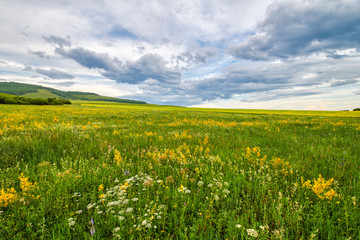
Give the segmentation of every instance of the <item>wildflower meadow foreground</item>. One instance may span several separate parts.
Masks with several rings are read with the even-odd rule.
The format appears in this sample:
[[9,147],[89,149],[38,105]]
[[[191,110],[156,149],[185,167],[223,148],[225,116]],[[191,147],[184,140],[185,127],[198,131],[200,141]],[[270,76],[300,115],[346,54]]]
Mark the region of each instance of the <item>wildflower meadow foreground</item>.
[[360,239],[360,213],[358,203],[360,195],[360,114],[356,112],[326,112],[198,109],[145,105],[78,102],[69,106],[0,106],[0,239],[345,239]]

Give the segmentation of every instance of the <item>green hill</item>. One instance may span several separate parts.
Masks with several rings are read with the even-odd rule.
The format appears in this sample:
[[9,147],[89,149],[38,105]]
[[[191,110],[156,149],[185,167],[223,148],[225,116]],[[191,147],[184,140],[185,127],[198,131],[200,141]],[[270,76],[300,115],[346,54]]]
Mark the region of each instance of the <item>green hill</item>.
[[146,104],[146,102],[127,99],[123,99],[112,97],[102,96],[94,93],[74,91],[63,91],[37,85],[19,83],[11,82],[0,82],[0,93],[10,94],[20,96],[31,98],[55,98],[71,100],[75,100],[98,101],[104,101],[124,103],[142,104]]

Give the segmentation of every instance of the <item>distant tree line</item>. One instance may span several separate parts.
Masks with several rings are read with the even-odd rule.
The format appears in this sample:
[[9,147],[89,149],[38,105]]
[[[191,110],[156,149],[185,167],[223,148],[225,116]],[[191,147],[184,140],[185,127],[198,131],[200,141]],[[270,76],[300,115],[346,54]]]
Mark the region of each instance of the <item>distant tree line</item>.
[[352,110],[354,111],[360,111],[360,108],[356,108],[354,109]]
[[46,98],[48,99],[42,98],[30,98],[17,96],[13,97],[4,96],[0,96],[0,104],[8,104],[27,105],[59,105],[70,104],[72,103],[68,100],[53,98]]

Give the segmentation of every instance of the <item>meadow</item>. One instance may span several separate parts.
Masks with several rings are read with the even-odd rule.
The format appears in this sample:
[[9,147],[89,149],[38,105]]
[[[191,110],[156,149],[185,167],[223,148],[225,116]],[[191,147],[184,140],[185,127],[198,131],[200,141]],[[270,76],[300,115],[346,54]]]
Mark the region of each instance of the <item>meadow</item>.
[[67,106],[30,106],[0,105],[0,239],[7,239],[305,239],[360,239],[360,214],[358,201],[360,197],[360,112],[335,112],[202,109],[179,107],[79,101]]

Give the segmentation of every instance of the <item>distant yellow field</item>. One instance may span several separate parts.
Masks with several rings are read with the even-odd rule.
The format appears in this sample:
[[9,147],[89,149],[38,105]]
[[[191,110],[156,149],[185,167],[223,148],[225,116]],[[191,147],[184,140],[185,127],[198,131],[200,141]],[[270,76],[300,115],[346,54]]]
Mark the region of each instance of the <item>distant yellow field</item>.
[[241,113],[264,114],[294,115],[322,116],[352,117],[360,117],[360,111],[331,111],[299,110],[277,110],[255,109],[232,109],[210,108],[193,108],[173,106],[160,105],[146,104],[134,104],[112,103],[80,101],[76,101],[75,103],[84,106],[96,107],[111,108],[147,110],[162,110],[167,111],[171,110],[182,111],[197,111],[206,112]]

